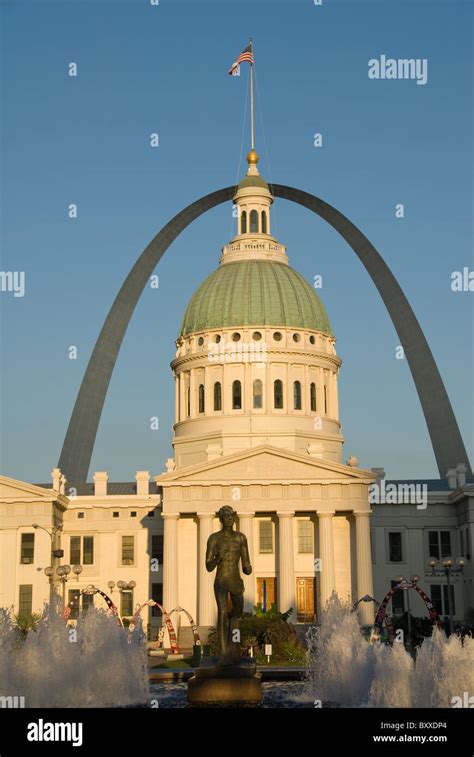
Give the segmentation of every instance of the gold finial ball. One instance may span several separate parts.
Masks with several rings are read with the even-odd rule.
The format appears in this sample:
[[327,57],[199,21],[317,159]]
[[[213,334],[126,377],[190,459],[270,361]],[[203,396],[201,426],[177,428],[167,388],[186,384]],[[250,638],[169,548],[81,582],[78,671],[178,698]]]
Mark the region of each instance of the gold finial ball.
[[257,153],[254,149],[251,149],[247,156],[247,161],[249,165],[255,165],[259,162],[259,157]]

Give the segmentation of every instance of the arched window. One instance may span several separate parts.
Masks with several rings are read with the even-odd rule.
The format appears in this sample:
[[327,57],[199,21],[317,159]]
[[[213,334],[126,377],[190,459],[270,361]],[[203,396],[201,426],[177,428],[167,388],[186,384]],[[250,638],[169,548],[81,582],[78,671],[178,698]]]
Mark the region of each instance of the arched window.
[[187,414],[188,418],[190,415],[190,389],[189,386],[186,390],[186,394]]
[[274,409],[283,409],[283,382],[278,379],[274,381]]
[[214,387],[214,411],[222,411],[222,390],[220,382],[215,382]]
[[316,387],[315,383],[311,383],[310,386],[310,407],[312,412],[315,412],[317,408],[316,401]]
[[232,385],[232,409],[242,409],[242,402],[241,383],[239,380],[235,380]]
[[246,211],[242,211],[241,216],[241,233],[243,234],[247,232],[247,213]]
[[261,409],[263,406],[263,385],[261,379],[256,379],[253,383],[253,408],[257,409]]
[[198,403],[199,413],[204,413],[205,409],[205,394],[204,385],[200,383],[198,390]]
[[294,409],[297,410],[301,410],[302,408],[301,391],[301,385],[300,381],[295,381],[294,384]]
[[327,416],[328,410],[328,393],[327,386],[324,386],[324,412]]
[[258,214],[257,210],[251,210],[250,215],[250,233],[258,233]]
[[267,215],[265,211],[261,211],[261,232],[264,234],[268,233],[267,232]]

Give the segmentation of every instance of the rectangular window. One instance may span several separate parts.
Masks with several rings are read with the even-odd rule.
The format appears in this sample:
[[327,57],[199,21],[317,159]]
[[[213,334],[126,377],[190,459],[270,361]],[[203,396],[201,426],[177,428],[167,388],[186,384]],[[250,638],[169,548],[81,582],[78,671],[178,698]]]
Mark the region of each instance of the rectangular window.
[[448,605],[448,587],[445,583],[443,586],[443,594],[444,614],[448,616],[450,611],[453,616],[456,614],[454,592],[454,586],[450,583],[450,589],[449,596],[450,602]]
[[259,523],[259,553],[273,553],[273,525],[271,520],[260,520]]
[[431,584],[429,593],[433,604],[440,617],[442,618],[449,616],[449,609],[451,609],[451,614],[456,615],[454,592],[454,586],[450,584],[450,592],[451,608],[448,607],[448,589],[447,584]]
[[403,562],[402,545],[402,532],[389,532],[388,536],[389,542],[389,562]]
[[70,536],[70,564],[72,565],[81,563],[81,536]]
[[121,617],[131,617],[133,614],[133,590],[126,590],[121,592]]
[[89,565],[93,564],[94,560],[94,551],[93,546],[94,540],[92,536],[83,536],[83,565]]
[[34,561],[34,533],[23,533],[21,536],[21,564],[32,564]]
[[463,556],[465,555],[464,546],[464,531],[461,529],[459,533],[460,533],[460,555]]
[[29,618],[32,613],[32,593],[33,585],[19,585],[19,616],[25,618]]
[[122,536],[122,565],[132,565],[134,562],[134,536]]
[[451,557],[451,535],[449,531],[440,531],[441,553],[441,558]]
[[[393,615],[402,615],[405,610],[405,595],[404,590],[400,590],[395,592],[392,596],[392,611]],[[391,581],[391,587],[393,588],[399,582]]]
[[78,619],[79,615],[80,607],[80,589],[73,589],[68,591],[68,605],[71,609],[69,619]]
[[298,552],[301,554],[309,554],[313,552],[313,523],[309,520],[298,520]]
[[432,584],[430,588],[430,595],[432,603],[438,614],[442,618],[443,616],[443,607],[442,600],[441,585]]
[[94,605],[94,595],[92,594],[82,594],[82,608],[83,612],[87,612],[88,609]]
[[428,535],[429,557],[439,560],[451,556],[451,536],[450,531],[429,531]]
[[92,565],[94,561],[94,536],[70,536],[70,564],[73,565],[77,564]]
[[160,565],[163,561],[163,534],[153,534],[152,537],[151,551],[151,555],[152,559],[158,559]]
[[[162,605],[163,599],[163,583],[152,583],[152,599],[159,604]],[[161,617],[161,612],[159,608],[155,606],[152,606],[152,617]]]
[[428,533],[429,551],[429,555],[431,558],[438,559],[440,558],[440,552],[438,536],[438,531],[429,531]]

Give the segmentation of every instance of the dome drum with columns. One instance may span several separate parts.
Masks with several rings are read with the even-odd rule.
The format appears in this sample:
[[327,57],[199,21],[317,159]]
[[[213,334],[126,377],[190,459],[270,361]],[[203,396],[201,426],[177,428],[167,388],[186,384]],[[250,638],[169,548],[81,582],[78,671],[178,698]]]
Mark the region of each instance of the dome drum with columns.
[[258,174],[256,152],[250,151],[248,174],[238,186],[234,199],[238,207],[238,234],[222,251],[219,268],[204,281],[192,296],[183,318],[177,343],[176,359],[172,363],[176,384],[176,420],[174,431],[175,464],[178,468],[249,448],[264,442],[286,449],[340,462],[343,439],[339,423],[337,377],[341,362],[335,351],[335,341],[324,306],[315,291],[303,277],[289,266],[285,248],[270,233],[270,207],[273,199],[268,186]]
[[[183,606],[190,610],[201,627],[215,625],[216,613],[213,591],[214,576],[205,570],[205,553],[208,536],[220,528],[216,513],[223,504],[231,504],[238,513],[237,527],[247,538],[254,573],[244,577],[246,611],[265,597],[283,611],[291,609],[293,622],[310,622],[335,590],[344,600],[372,594],[368,492],[374,474],[357,469],[355,458],[342,465],[342,437],[338,405],[338,375],[341,362],[335,351],[335,339],[323,303],[311,285],[289,265],[285,247],[271,233],[272,192],[257,170],[258,155],[251,149],[247,174],[236,188],[234,201],[238,209],[236,236],[222,250],[218,266],[195,291],[184,314],[176,343],[176,355],[171,364],[175,380],[174,456],[166,464],[167,471],[155,479],[163,494],[164,544],[163,600],[166,607]],[[360,606],[363,621],[370,622],[371,608]]]

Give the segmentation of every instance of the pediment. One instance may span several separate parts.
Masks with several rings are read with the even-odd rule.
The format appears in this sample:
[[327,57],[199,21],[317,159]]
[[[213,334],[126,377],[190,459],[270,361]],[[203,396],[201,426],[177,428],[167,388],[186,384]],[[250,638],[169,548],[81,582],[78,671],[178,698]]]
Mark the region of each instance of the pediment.
[[192,466],[158,476],[155,480],[159,486],[177,482],[220,482],[229,481],[264,482],[279,481],[292,482],[313,481],[370,483],[375,478],[372,472],[329,461],[314,458],[268,445],[263,445],[246,451],[225,456],[211,462]]
[[42,500],[50,502],[59,498],[65,500],[66,498],[51,489],[47,489],[43,487],[3,476],[0,476],[0,501],[9,502],[27,500]]

